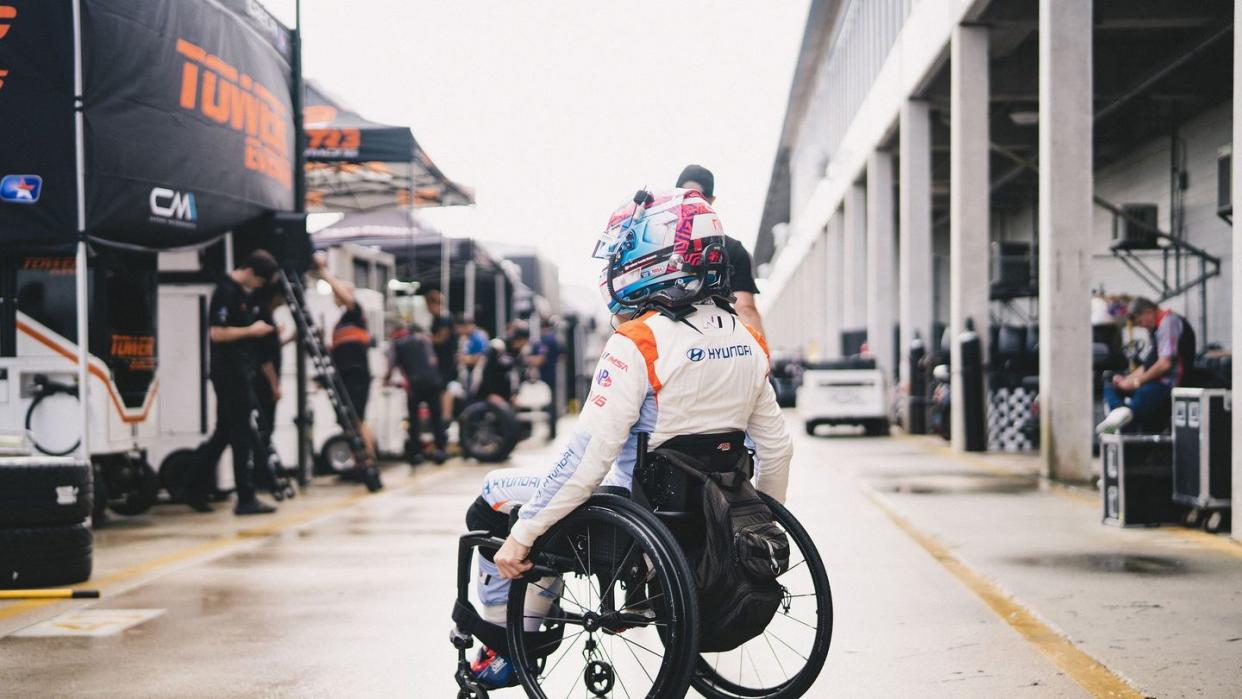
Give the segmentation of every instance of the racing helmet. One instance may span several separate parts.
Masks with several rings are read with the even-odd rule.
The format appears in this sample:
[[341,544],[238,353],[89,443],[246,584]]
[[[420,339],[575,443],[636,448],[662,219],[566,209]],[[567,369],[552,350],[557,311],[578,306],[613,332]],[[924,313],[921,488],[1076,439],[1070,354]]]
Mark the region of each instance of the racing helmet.
[[729,270],[723,227],[718,216],[699,192],[685,189],[675,189],[655,194],[643,189],[613,212],[606,228],[596,244],[593,257],[606,261],[599,278],[600,292],[611,313],[651,309],[673,312],[711,298],[729,299]]

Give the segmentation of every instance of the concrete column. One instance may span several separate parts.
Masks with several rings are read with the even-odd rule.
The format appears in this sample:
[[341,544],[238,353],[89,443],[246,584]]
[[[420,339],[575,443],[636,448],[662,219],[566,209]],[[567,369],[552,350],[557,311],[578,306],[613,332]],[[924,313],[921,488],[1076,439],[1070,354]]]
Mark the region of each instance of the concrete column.
[[831,217],[826,227],[825,236],[826,288],[825,292],[826,302],[825,311],[826,329],[825,359],[838,359],[841,354],[841,332],[843,325],[843,309],[842,298],[843,288],[842,215],[838,209]]
[[1093,165],[1092,0],[1040,0],[1039,93],[1039,226],[1040,268],[1039,272],[1041,453],[1044,475],[1060,479],[1087,480],[1091,471],[1092,387],[1090,300],[1090,245],[1093,216]]
[[[1232,202],[1242,202],[1242,32],[1234,31],[1233,83],[1233,135],[1234,152],[1231,158],[1231,169]],[[1237,352],[1242,346],[1242,302],[1238,298],[1237,290],[1242,288],[1242,249],[1235,245],[1231,255],[1233,292],[1232,297],[1232,346]],[[1242,405],[1235,408],[1232,412],[1233,419],[1232,500],[1242,510]],[[1233,363],[1233,385],[1242,391],[1242,363]],[[1242,216],[1235,214],[1233,218],[1233,238],[1236,242],[1242,234]],[[1234,524],[1232,536],[1242,542],[1242,526]],[[1242,16],[1242,0],[1235,0],[1235,20]]]
[[931,156],[931,124],[927,102],[907,100],[900,110],[899,237],[899,313],[901,333],[900,340],[900,376],[903,384],[909,385],[909,349],[916,332],[929,352],[938,338],[932,338],[934,308],[932,230]]
[[866,188],[854,183],[845,194],[844,202],[842,256],[843,261],[842,276],[842,329],[852,331],[866,327]]
[[825,234],[821,231],[812,247],[811,255],[808,261],[813,270],[812,278],[814,283],[811,308],[810,325],[815,336],[816,356],[818,360],[826,360],[828,349],[828,298],[827,259],[825,251],[827,245]]
[[953,339],[953,373],[951,402],[952,442],[954,450],[963,450],[965,446],[964,397],[962,390],[959,338],[969,318],[987,349],[989,297],[988,270],[989,216],[989,92],[988,31],[987,27],[959,26],[953,29],[951,41],[951,90],[950,275],[950,328]]
[[873,152],[867,161],[867,268],[866,281],[868,344],[877,364],[886,377],[891,377],[893,369],[893,330],[896,311],[896,294],[895,277],[896,273],[893,186],[893,159],[891,153]]

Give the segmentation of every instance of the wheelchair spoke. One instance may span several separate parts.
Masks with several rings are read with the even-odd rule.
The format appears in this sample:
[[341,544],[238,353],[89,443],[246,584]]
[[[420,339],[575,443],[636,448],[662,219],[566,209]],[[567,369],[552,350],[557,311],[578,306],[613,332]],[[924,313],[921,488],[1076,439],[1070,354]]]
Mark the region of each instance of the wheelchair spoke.
[[577,602],[571,590],[568,585],[562,585],[562,590],[570,594],[570,598],[568,599],[559,595],[548,588],[541,585],[539,583],[531,582],[530,585],[546,592],[555,597],[559,596],[561,600],[569,602],[586,612],[591,610]]
[[[588,567],[587,576],[587,586],[588,590],[587,597],[590,604],[594,604],[591,600],[591,595],[594,590],[593,558],[591,540],[591,527],[587,527],[587,563]],[[603,611],[602,596],[601,597],[600,611]]]
[[[586,632],[584,631],[580,631],[567,638],[562,638],[547,642],[531,650],[532,653],[557,644],[571,641],[575,638]],[[566,646],[566,648],[570,647],[572,644]]]
[[654,682],[654,680],[642,662],[629,644],[630,644],[629,640],[619,636],[617,637],[626,642],[625,646],[640,668],[648,678],[648,680]]
[[[615,669],[617,665],[608,651],[603,644],[600,644],[599,648],[610,665]],[[622,673],[616,671],[615,676],[618,681],[619,681],[626,696],[632,698],[623,680]]]
[[785,641],[780,637],[773,633],[765,631],[763,635],[767,636],[769,635],[783,645],[791,650],[796,655],[804,661],[810,661],[807,657],[798,652],[795,648]]
[[798,567],[806,563],[806,559],[804,558],[797,563],[791,566],[783,573],[777,577],[782,577],[787,574],[791,572]]
[[[570,547],[570,548],[574,555],[576,561],[581,568],[582,572],[589,576],[590,574],[587,565],[583,562],[581,557],[579,556],[577,548],[566,533],[565,538]],[[589,596],[587,601],[590,602]]]
[[663,659],[663,655],[652,650],[641,644],[631,640],[622,635],[615,636],[631,646],[635,646],[658,658]]
[[768,634],[765,630],[763,637],[772,654],[786,681],[788,681],[789,677],[788,673],[785,669],[768,636]]
[[[629,559],[637,545],[637,541],[631,541],[630,545],[621,559],[608,585],[601,589],[601,593],[604,594],[616,584],[620,576],[625,569]],[[613,549],[615,552],[615,528],[614,531],[614,540]]]
[[627,603],[626,608],[630,608],[650,602],[662,597],[664,593],[661,592],[656,594],[639,601],[631,603]]
[[[573,647],[573,643],[567,643],[558,658],[552,666],[540,676],[540,679],[544,679],[550,675],[567,655],[569,650]],[[581,631],[568,638],[561,640],[566,642],[571,641],[586,632],[585,631]],[[540,647],[541,648],[552,644],[546,644]]]
[[749,660],[757,681],[762,685],[763,681],[758,668],[754,661],[753,657],[750,653],[746,645],[743,645],[741,649],[745,658]]
[[777,610],[779,611],[777,613],[813,631],[818,631],[817,627],[810,625],[803,621],[792,616],[785,612]]
[[560,622],[580,626],[584,624],[581,618],[559,617],[532,615],[525,615],[524,619],[537,619],[545,621]]

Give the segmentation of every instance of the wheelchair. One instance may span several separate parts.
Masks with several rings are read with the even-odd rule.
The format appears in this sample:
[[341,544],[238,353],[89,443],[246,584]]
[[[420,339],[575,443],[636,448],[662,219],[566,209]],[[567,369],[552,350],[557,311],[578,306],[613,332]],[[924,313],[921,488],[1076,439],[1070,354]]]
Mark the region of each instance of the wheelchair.
[[[569,696],[670,698],[685,696],[691,687],[710,699],[784,699],[803,696],[818,677],[829,651],[833,620],[830,586],[824,564],[809,534],[787,508],[760,492],[790,542],[789,566],[777,579],[783,600],[765,630],[740,646],[724,652],[701,651],[700,626],[700,609],[693,568],[695,546],[701,543],[704,521],[699,495],[702,486],[661,461],[661,449],[686,438],[678,437],[649,453],[645,434],[640,436],[632,490],[602,486],[590,499],[555,525],[536,541],[529,556],[534,568],[510,584],[505,627],[484,621],[468,598],[475,550],[492,553],[500,547],[517,515],[488,515],[504,521],[460,537],[455,605],[450,640],[459,653],[456,676],[460,699],[485,699],[490,693],[471,675],[467,653],[476,638],[513,663],[517,681],[529,698]],[[527,609],[538,595],[553,599],[549,610],[532,615]],[[690,436],[720,442],[720,434]],[[737,447],[743,449],[741,433],[733,433]]]

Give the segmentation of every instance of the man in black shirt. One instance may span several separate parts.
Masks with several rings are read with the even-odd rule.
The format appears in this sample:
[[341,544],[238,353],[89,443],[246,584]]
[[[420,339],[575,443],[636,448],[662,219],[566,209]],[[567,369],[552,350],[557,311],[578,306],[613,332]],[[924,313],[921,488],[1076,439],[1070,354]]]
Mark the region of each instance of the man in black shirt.
[[[731,266],[730,285],[736,299],[733,305],[738,314],[745,323],[762,333],[763,329],[762,319],[755,304],[755,296],[759,291],[754,279],[752,260],[744,246],[733,237],[726,235],[726,252]],[[699,191],[709,203],[714,203],[714,174],[701,165],[692,164],[686,166],[678,177],[676,187]]]
[[445,419],[451,420],[453,412],[453,395],[445,389],[453,382],[459,381],[459,374],[457,360],[458,339],[456,335],[453,320],[444,307],[443,294],[438,290],[433,289],[426,292],[425,297],[427,309],[431,317],[430,328],[430,335],[441,379],[441,388],[439,393],[440,407],[440,415]]
[[441,413],[441,396],[444,391],[444,382],[431,338],[418,325],[412,325],[390,343],[389,367],[386,383],[390,380],[394,370],[399,369],[404,377],[407,394],[409,459],[411,464],[422,463],[420,404],[426,404],[435,447],[431,460],[441,465],[446,459],[447,436]]
[[217,399],[217,418],[216,433],[202,449],[209,457],[213,452],[217,458],[203,458],[197,472],[190,477],[185,498],[187,504],[199,511],[210,510],[205,500],[213,483],[219,450],[211,448],[214,442],[225,442],[231,447],[237,502],[234,512],[238,515],[274,513],[274,507],[259,500],[255,494],[250,463],[254,441],[251,418],[259,406],[254,389],[258,369],[256,343],[275,330],[270,323],[258,319],[258,308],[250,295],[272,282],[279,269],[275,259],[265,250],[255,250],[219,283],[212,295],[208,311],[211,343],[210,376]]

